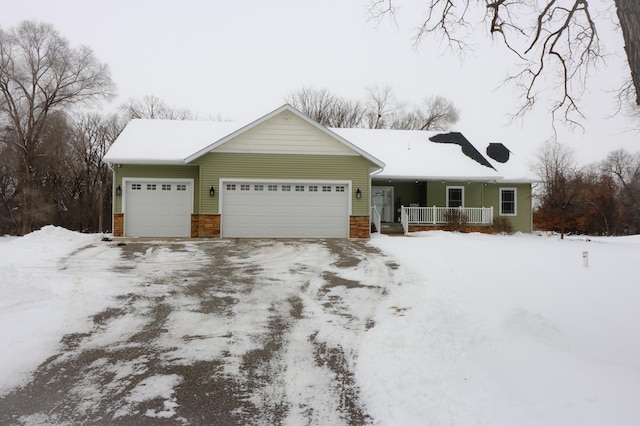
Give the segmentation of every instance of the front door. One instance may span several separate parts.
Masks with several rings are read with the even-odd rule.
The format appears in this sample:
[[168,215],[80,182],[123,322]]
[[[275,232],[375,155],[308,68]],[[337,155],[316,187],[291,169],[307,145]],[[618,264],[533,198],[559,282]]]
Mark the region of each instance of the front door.
[[389,186],[372,186],[372,203],[377,209],[383,222],[393,222],[394,216],[394,188]]

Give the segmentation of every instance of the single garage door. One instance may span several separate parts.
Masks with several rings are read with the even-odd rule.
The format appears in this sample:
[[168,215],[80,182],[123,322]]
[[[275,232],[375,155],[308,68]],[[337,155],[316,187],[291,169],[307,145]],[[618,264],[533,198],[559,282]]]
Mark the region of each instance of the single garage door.
[[154,181],[127,181],[125,185],[124,203],[125,223],[125,236],[136,237],[190,237],[191,229],[191,217],[193,201],[193,185],[191,181],[160,182]]
[[348,238],[349,186],[345,183],[315,183],[241,182],[224,182],[222,186],[222,237],[241,237],[296,238],[304,237],[321,238]]

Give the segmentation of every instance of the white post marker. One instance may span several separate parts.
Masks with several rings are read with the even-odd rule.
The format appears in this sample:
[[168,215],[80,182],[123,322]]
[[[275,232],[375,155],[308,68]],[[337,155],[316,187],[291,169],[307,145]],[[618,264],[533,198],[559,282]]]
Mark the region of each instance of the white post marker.
[[582,253],[583,263],[583,267],[588,267],[588,251],[583,251]]

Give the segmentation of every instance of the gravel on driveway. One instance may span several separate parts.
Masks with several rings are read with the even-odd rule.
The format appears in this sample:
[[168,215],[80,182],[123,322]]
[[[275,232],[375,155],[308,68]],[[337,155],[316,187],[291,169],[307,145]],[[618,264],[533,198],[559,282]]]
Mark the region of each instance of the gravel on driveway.
[[[110,424],[309,425],[374,424],[360,395],[355,371],[360,344],[368,329],[375,327],[373,318],[393,281],[395,265],[365,241],[347,240],[220,240],[200,241],[129,241],[123,246],[106,242],[122,253],[112,278],[131,281],[129,291],[118,296],[110,307],[90,317],[90,327],[80,332],[70,331],[62,340],[57,351],[33,373],[29,382],[0,398],[0,424]],[[65,260],[59,268],[92,270],[78,252]]]

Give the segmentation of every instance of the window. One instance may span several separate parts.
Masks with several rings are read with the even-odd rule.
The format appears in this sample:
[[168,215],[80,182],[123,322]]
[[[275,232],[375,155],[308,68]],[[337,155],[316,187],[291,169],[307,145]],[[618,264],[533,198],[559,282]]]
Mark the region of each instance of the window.
[[236,189],[236,185],[234,184],[227,184],[226,187],[227,190],[230,191],[235,191]]
[[167,184],[162,184],[162,190],[165,191],[170,191],[172,186],[173,185]]
[[303,186],[305,185],[296,185],[295,187],[295,191],[298,192],[304,192],[305,187]]
[[254,190],[257,191],[264,191],[264,185],[260,184],[256,184],[255,186],[254,184]]
[[331,186],[322,186],[322,192],[331,192]]
[[276,185],[268,185],[268,191],[277,191],[278,186]]
[[240,190],[243,191],[249,191],[250,189],[250,185],[248,184],[241,184],[240,186]]
[[282,185],[282,191],[291,191],[291,185]]
[[318,186],[316,185],[310,185],[309,188],[309,192],[318,192]]
[[141,190],[142,188],[141,184],[132,184],[132,190]]
[[155,191],[156,189],[156,184],[147,184],[146,188],[147,190],[151,190]]
[[337,191],[335,192],[345,192],[345,186],[339,185],[341,186],[336,186],[335,190]]
[[176,186],[176,190],[179,191],[186,191],[186,184],[177,184]]
[[464,207],[464,187],[447,186],[447,207],[451,208]]
[[500,196],[500,215],[507,215],[514,216],[517,214],[516,209],[516,188],[499,188]]

